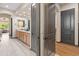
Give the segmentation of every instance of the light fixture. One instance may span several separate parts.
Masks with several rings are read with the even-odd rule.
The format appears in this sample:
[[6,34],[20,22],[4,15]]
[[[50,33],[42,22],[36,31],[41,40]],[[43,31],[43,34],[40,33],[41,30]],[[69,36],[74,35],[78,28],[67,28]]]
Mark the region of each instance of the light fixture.
[[26,16],[25,14],[24,17]]
[[36,3],[33,3],[32,6],[35,6]]
[[31,10],[31,8],[27,8],[30,10]]
[[24,10],[23,14],[27,13],[25,12]]
[[22,16],[22,14],[19,14],[19,16]]
[[18,13],[17,11],[16,14]]
[[10,6],[6,5],[5,7],[8,8]]

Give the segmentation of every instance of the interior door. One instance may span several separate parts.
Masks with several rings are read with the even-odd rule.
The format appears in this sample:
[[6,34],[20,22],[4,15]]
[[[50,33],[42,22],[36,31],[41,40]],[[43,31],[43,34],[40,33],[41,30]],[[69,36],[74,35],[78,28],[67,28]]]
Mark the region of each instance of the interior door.
[[54,55],[55,51],[55,6],[52,4],[47,4],[45,8],[45,28],[44,32],[45,30],[44,35],[44,54],[45,56]]
[[32,4],[31,11],[31,49],[38,55],[40,55],[40,12],[39,14],[40,8],[40,4]]
[[61,41],[64,43],[73,44],[74,46],[74,35],[75,29],[74,31],[75,27],[75,16],[74,11],[75,13],[74,9],[69,9],[71,10],[62,11],[61,14]]

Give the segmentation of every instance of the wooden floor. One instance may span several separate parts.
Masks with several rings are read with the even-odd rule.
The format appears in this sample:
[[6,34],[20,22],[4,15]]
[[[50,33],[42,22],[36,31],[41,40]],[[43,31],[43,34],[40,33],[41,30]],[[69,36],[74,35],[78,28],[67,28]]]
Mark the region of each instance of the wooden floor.
[[79,56],[79,47],[70,45],[68,44],[60,43],[56,43],[56,54],[60,55],[61,56]]

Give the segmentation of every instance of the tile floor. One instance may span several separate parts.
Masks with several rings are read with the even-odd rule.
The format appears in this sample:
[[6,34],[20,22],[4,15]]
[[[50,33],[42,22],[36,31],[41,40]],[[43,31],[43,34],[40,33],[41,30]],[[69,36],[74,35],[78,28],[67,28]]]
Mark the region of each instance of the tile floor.
[[31,52],[30,48],[20,41],[16,39],[11,39],[10,40],[9,35],[10,34],[6,33],[4,35],[3,33],[0,43],[0,56],[35,56],[36,55],[32,50]]

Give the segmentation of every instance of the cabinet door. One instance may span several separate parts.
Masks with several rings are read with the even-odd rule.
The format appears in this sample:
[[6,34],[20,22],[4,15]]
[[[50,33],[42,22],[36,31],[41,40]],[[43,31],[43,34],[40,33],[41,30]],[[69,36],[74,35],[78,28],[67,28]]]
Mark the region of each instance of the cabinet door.
[[23,38],[23,33],[21,31],[20,33],[20,38],[21,42]]
[[16,31],[16,37],[19,38],[19,33],[20,32]]
[[27,33],[27,43],[30,47],[30,33]]
[[24,36],[24,41],[27,45],[27,33],[25,31]]
[[19,30],[19,40],[21,40],[21,32]]

